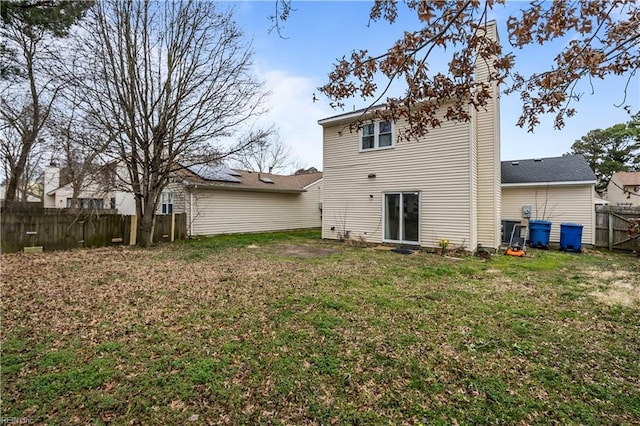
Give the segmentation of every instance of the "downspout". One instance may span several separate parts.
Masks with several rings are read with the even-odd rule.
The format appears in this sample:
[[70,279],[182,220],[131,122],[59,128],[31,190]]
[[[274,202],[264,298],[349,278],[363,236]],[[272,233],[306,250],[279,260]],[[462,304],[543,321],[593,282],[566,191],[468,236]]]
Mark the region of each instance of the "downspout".
[[[469,182],[470,186],[469,201],[470,220],[469,227],[470,232],[469,237],[469,252],[474,253],[479,243],[478,232],[478,225],[479,197],[478,193],[479,189],[478,179],[479,157],[479,147],[477,129],[477,115],[471,106],[468,106],[468,111],[472,117],[470,121],[468,131],[470,143],[468,147],[469,151]],[[475,160],[474,157],[474,148],[475,150]]]
[[189,237],[192,238],[193,236],[193,190],[190,190],[189,193],[190,197],[189,202]]

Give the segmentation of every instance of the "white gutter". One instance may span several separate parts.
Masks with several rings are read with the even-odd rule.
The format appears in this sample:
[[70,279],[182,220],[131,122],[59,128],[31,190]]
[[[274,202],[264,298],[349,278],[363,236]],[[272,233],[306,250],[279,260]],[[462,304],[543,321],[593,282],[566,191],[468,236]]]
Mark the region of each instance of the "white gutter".
[[188,184],[187,187],[193,188],[197,188],[199,187],[203,189],[213,190],[234,191],[254,192],[273,193],[283,193],[298,194],[306,191],[302,189],[289,189],[267,188],[245,187],[233,187],[224,185],[220,185],[194,184]]
[[573,181],[551,182],[538,182],[516,183],[502,183],[500,187],[523,187],[546,186],[552,186],[583,185],[588,185],[595,184],[598,182],[594,180],[595,181]]

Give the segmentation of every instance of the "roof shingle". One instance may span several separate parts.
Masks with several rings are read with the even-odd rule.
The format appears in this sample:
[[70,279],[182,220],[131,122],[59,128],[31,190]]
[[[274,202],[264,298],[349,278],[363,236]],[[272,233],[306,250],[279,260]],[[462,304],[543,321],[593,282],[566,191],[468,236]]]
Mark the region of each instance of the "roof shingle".
[[612,175],[612,180],[615,179],[615,181],[621,185],[626,186],[636,186],[640,185],[640,172],[617,172]]
[[508,161],[501,161],[501,177],[502,184],[550,183],[557,182],[596,182],[596,176],[582,155],[572,155],[570,156],[556,157]]
[[235,182],[224,180],[207,179],[197,174],[192,170],[183,169],[178,174],[191,185],[201,185],[213,189],[257,191],[274,192],[303,192],[306,187],[322,178],[322,172],[311,173],[295,175],[280,175],[260,172],[256,172],[241,170],[233,170],[238,173],[234,175],[240,182]]

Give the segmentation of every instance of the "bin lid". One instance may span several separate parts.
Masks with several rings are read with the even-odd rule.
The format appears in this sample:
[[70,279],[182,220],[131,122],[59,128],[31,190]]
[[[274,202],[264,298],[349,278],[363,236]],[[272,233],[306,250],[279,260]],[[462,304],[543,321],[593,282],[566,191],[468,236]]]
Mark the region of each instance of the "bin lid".
[[582,228],[583,226],[582,224],[570,223],[561,223],[561,227],[578,227]]
[[551,225],[552,223],[552,222],[544,220],[529,220],[529,223],[532,224],[540,224]]

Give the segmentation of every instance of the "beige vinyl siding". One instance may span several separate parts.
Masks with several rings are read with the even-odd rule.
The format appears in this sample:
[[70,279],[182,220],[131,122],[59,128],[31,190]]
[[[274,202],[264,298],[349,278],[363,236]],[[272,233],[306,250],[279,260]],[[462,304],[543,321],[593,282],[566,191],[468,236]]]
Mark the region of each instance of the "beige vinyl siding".
[[115,199],[116,208],[119,214],[126,215],[136,215],[136,204],[134,195],[132,191],[126,191],[119,190],[112,192],[111,196]]
[[[478,154],[478,242],[486,247],[498,248],[500,244],[500,223],[501,195],[500,189],[501,181],[500,158],[500,150],[499,91],[495,82],[491,86],[492,100],[488,103],[487,108],[479,111],[477,122]],[[479,60],[476,71],[476,77],[478,81],[487,81],[491,70],[490,65]],[[497,40],[498,36],[495,25],[488,27],[490,38]]]
[[634,191],[636,185],[624,187],[626,186],[621,182],[617,182],[616,176],[613,176],[607,188],[607,193],[605,199],[615,206],[621,205],[622,206],[640,206],[640,197],[636,195],[631,195],[629,192],[625,192],[625,189],[629,190],[635,194],[638,191]]
[[[185,196],[186,192],[185,188],[183,184],[178,182],[171,182],[164,188],[163,192],[173,192],[173,213],[185,213],[186,211]],[[156,214],[162,214],[160,198],[158,204],[156,211]]]
[[306,187],[304,192],[300,194],[296,209],[297,209],[294,213],[300,226],[291,229],[316,228],[321,227],[322,221],[322,206],[323,198],[324,180],[320,179]]
[[522,206],[531,206],[531,218],[552,221],[552,226],[550,236],[550,241],[556,243],[560,241],[560,223],[577,223],[583,225],[582,244],[594,245],[594,238],[595,216],[593,194],[593,184],[577,185],[502,187],[502,219],[511,220],[518,220],[522,218]]
[[[488,106],[472,113],[472,120],[467,123],[451,122],[443,118],[441,127],[432,130],[418,141],[397,141],[400,128],[407,123],[398,123],[394,133],[396,144],[392,149],[361,151],[358,131],[350,131],[349,119],[357,119],[350,115],[321,120],[323,127],[323,157],[325,190],[322,232],[323,238],[341,238],[347,230],[352,239],[374,242],[383,242],[383,208],[384,194],[390,192],[420,192],[420,245],[427,247],[438,247],[438,239],[448,239],[453,247],[463,246],[466,250],[474,250],[479,242],[487,247],[498,248],[500,241],[500,173],[499,94],[494,84],[493,97]],[[480,81],[487,80],[489,69],[480,63],[477,75]],[[497,38],[495,23],[490,23],[490,37]],[[446,105],[441,108],[444,116]]]
[[[618,186],[623,186],[616,182],[613,178],[609,184],[608,183],[607,191],[605,199],[613,205],[625,204],[631,202],[631,196],[628,200],[623,190]],[[613,183],[617,183],[617,185]]]
[[[359,149],[359,137],[356,131],[350,132],[348,126],[340,124],[324,128],[324,204],[322,234],[324,238],[339,238],[339,234],[349,230],[352,239],[374,242],[382,241],[383,231],[382,214],[384,192],[420,192],[420,242],[422,246],[437,247],[437,241],[442,238],[450,240],[452,245],[464,245],[468,249],[473,249],[472,223],[469,212],[471,196],[472,178],[469,163],[471,149],[469,124],[444,121],[441,128],[431,130],[428,135],[418,141],[396,141],[395,148],[362,152]],[[394,138],[398,135],[399,127],[394,130]],[[369,178],[370,173],[376,176]]]
[[[300,193],[280,193],[222,190],[199,189],[187,194],[187,213],[190,224],[191,235],[210,235],[234,233],[269,232],[273,231],[321,227],[321,218],[319,204],[322,199],[322,180],[308,187],[306,192]],[[189,211],[189,200],[193,200],[193,208]]]

